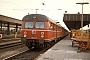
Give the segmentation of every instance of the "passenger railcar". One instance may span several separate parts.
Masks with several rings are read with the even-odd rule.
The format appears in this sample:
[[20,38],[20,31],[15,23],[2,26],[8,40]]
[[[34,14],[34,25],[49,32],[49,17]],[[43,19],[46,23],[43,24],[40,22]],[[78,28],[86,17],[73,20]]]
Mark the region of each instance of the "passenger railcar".
[[67,32],[64,28],[51,20],[51,19],[44,15],[40,14],[29,14],[31,15],[27,15],[23,17],[22,22],[22,33],[21,31],[22,39],[21,37],[22,42],[26,44],[27,47],[31,49],[33,47],[46,47],[50,44],[51,44],[64,36],[65,36],[65,32]]

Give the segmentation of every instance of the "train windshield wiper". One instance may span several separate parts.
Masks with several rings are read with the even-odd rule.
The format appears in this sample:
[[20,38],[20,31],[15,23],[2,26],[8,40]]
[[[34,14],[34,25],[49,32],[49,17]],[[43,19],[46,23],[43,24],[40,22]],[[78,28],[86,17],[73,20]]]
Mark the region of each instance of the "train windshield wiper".
[[29,26],[26,27],[29,29]]

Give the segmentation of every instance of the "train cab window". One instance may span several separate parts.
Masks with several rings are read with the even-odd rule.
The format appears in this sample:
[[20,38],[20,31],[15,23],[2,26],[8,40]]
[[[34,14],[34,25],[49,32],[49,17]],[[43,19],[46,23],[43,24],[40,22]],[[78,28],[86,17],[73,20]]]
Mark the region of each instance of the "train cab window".
[[34,23],[32,22],[26,22],[25,24],[25,28],[33,28],[34,27]]
[[36,28],[44,28],[44,22],[36,22]]

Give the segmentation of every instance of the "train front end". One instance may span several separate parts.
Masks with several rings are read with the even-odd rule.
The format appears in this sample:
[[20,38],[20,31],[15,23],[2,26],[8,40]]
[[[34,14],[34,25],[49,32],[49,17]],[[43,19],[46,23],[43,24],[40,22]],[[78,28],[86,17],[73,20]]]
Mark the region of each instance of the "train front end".
[[[27,47],[31,49],[32,47],[45,47],[45,45],[46,43],[45,42],[49,42],[50,37],[49,37],[49,33],[50,33],[49,30],[48,30],[46,25],[47,25],[47,19],[45,19],[46,17],[45,18],[42,15],[40,16],[40,15],[34,15],[34,14],[33,15],[28,15],[23,18],[23,20],[22,20],[22,32],[21,35],[22,35],[22,38],[21,38],[22,43],[26,44]],[[40,18],[38,18],[39,16]],[[35,17],[37,17],[35,18]],[[42,19],[42,18],[44,18]],[[41,17],[42,17],[42,18]],[[43,19],[44,19],[44,20]],[[47,35],[48,34],[48,35]]]

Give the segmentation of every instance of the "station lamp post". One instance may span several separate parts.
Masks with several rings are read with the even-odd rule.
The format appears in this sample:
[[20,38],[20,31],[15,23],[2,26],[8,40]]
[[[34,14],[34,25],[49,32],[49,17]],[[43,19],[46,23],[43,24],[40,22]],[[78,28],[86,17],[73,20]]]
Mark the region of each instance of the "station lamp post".
[[83,36],[83,27],[82,29],[83,25],[83,5],[86,4],[90,4],[87,2],[83,2],[79,3],[75,3],[77,4],[81,4],[82,6],[82,14],[81,25],[81,32],[82,30],[81,36]]

